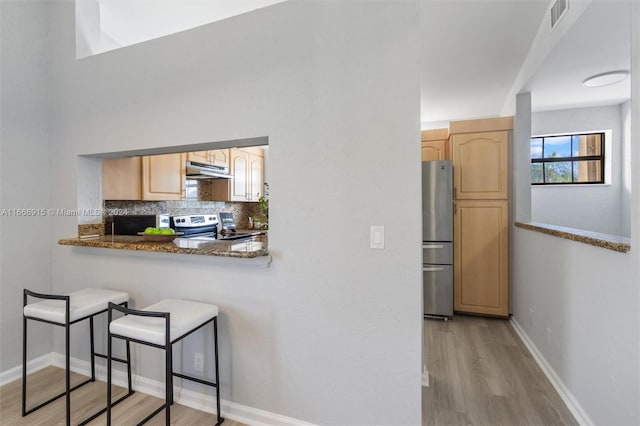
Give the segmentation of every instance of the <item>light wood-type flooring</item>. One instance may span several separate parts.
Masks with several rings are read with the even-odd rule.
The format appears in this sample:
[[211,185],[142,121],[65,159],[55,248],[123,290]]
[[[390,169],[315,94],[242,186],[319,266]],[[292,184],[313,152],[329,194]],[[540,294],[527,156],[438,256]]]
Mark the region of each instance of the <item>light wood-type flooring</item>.
[[[48,426],[65,424],[65,398],[62,397],[25,417],[21,417],[21,380],[19,379],[0,387],[0,425],[37,425]],[[28,394],[27,407],[31,407],[59,393],[64,391],[64,370],[54,367],[48,367],[28,375]],[[88,384],[71,393],[72,425],[77,424],[106,405],[106,382],[97,381]],[[134,425],[163,404],[163,400],[138,392],[136,392],[115,407],[112,412],[112,425]],[[174,403],[171,407],[171,419],[173,425],[213,425],[216,421],[215,415],[193,409]],[[151,419],[147,425],[165,425],[165,414],[163,410]],[[88,424],[94,426],[106,424],[106,412]],[[126,393],[126,389],[114,386],[112,394],[115,400]],[[73,373],[71,381],[72,386],[87,378]],[[243,426],[240,423],[225,419],[223,426]]]
[[[506,320],[456,315],[452,321],[425,320],[425,361],[429,374],[429,387],[423,387],[423,425],[509,425],[573,425],[578,424]],[[23,418],[20,413],[21,381],[17,380],[0,388],[0,425],[64,425],[65,402],[63,397]],[[134,425],[161,404],[163,400],[137,392],[114,408],[113,425]],[[106,397],[106,384],[97,380],[72,393],[72,424],[76,424],[104,405]],[[29,396],[29,407],[64,389],[64,371],[55,367],[49,367],[29,375]],[[176,404],[172,406],[172,425],[202,425],[215,423],[213,415]],[[147,423],[151,425],[164,425],[164,411]],[[89,424],[93,426],[105,424],[107,418],[104,413]],[[84,379],[82,375],[72,374],[72,385]],[[114,386],[114,400],[126,391]],[[240,426],[242,424],[226,419],[224,426]]]
[[423,425],[503,425],[507,426],[534,425],[576,425],[577,423],[557,393],[538,366],[507,320],[457,315],[449,322],[427,319],[424,324],[425,363],[429,374],[429,387],[423,387]]

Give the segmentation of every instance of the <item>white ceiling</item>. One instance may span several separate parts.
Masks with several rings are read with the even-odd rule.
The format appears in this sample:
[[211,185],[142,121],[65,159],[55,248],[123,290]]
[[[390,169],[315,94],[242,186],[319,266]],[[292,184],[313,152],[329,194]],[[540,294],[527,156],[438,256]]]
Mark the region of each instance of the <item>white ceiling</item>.
[[[443,1],[423,0],[421,12],[422,37],[421,118],[424,128],[447,126],[446,121],[494,116],[499,115],[541,25],[550,25],[542,20],[553,2],[545,0],[530,1],[508,0],[501,1],[483,0],[465,0]],[[614,85],[600,88],[586,88],[581,84],[587,77],[604,72],[630,69],[630,9],[632,1],[593,0],[563,38],[558,42],[521,91],[531,91],[533,111],[618,104],[630,98],[630,78]]]
[[149,40],[224,19],[281,2],[286,0],[139,0],[95,0],[99,3],[100,17],[100,30],[112,40],[122,47]]
[[599,1],[591,3],[566,35],[560,41],[546,59],[533,77],[525,86],[524,90],[532,92],[532,110],[537,111],[618,104],[630,99],[630,78],[616,84],[597,88],[584,87],[582,83],[587,77],[609,71],[630,69],[630,28],[631,2],[617,1]]
[[438,1],[424,0],[421,5],[421,56],[423,61],[421,80],[421,119],[422,123],[495,116],[499,114],[525,59],[549,4],[548,1],[511,0],[507,1],[475,0]]

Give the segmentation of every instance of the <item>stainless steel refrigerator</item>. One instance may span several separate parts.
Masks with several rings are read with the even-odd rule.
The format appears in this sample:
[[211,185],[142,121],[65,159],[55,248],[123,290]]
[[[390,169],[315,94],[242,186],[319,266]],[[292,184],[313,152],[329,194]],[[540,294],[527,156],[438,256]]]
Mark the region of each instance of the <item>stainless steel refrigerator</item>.
[[448,320],[453,314],[453,191],[452,162],[447,161],[427,161],[422,163],[422,207],[423,229],[423,278],[424,316],[429,317],[438,317]]

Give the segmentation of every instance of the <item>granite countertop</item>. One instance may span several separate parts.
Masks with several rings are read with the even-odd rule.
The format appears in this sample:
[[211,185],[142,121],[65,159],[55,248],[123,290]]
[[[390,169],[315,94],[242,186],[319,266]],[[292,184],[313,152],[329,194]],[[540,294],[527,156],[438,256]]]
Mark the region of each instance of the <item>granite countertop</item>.
[[543,233],[550,235],[599,247],[624,253],[630,251],[630,239],[623,237],[583,230],[548,224],[533,222],[525,223],[519,222],[515,222],[515,226],[521,228]]
[[58,240],[58,244],[62,245],[88,247],[157,252],[189,254],[241,258],[253,258],[263,256],[268,256],[267,243],[267,235],[262,234],[249,239],[225,241],[218,240],[210,241],[196,241],[178,237],[174,241],[161,243],[144,241],[142,236],[114,235],[105,235],[92,238],[70,238]]

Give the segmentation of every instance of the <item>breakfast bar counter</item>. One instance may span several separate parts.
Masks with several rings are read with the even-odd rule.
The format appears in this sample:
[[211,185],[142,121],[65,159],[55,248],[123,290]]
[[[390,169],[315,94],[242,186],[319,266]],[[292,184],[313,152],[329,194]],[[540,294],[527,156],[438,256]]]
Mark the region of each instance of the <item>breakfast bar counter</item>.
[[90,238],[72,238],[62,239],[57,242],[61,245],[128,250],[186,254],[241,258],[254,258],[268,255],[267,244],[267,235],[262,234],[246,239],[224,241],[220,240],[206,241],[192,240],[185,238],[177,238],[171,242],[154,242],[146,241],[140,236],[118,235],[107,235]]

